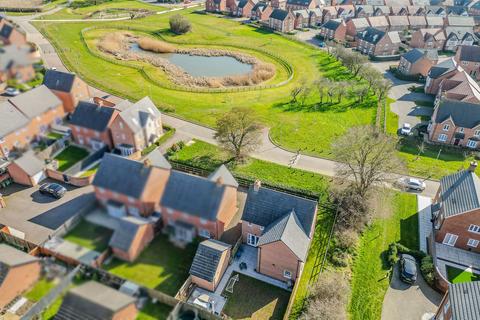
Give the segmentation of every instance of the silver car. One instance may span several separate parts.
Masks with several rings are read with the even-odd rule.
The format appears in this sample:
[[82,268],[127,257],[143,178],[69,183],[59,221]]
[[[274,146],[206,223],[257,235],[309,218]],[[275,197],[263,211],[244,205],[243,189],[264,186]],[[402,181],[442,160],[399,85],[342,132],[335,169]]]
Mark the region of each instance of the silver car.
[[402,188],[407,189],[418,191],[423,191],[426,187],[426,186],[425,182],[418,179],[409,177],[406,177],[399,180],[399,184]]

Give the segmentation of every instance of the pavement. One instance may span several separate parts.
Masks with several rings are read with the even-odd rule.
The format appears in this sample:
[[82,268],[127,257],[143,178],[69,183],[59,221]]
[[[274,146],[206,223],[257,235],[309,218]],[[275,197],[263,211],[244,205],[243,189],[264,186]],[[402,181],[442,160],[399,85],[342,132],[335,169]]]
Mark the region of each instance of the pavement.
[[[287,151],[272,143],[268,134],[268,128],[262,132],[262,144],[252,156],[256,158],[295,168],[317,173],[328,176],[334,176],[335,172],[336,162],[326,159],[304,155],[298,155],[294,152]],[[9,17],[21,26],[25,30],[28,40],[35,43],[39,46],[42,56],[47,67],[54,67],[61,71],[68,71],[50,43],[37,29],[30,24],[31,20],[37,18],[42,15],[49,14],[61,8],[57,8],[51,11],[30,16]],[[178,118],[172,115],[163,114],[162,119],[165,124],[175,128],[177,133],[189,138],[195,138],[213,144],[218,144],[214,137],[214,130],[210,128]],[[423,193],[426,196],[433,197],[438,189],[438,181],[425,180],[427,186]],[[116,97],[95,88],[91,87],[92,94],[96,96],[107,97],[114,101],[120,99]],[[393,174],[395,180],[401,176]],[[171,10],[178,10],[177,7]]]
[[431,223],[432,215],[431,208],[432,200],[431,198],[419,195],[417,197],[418,225],[419,223],[419,247],[422,252],[428,253],[428,246],[427,239],[430,235],[432,231],[432,221]]
[[381,320],[402,320],[407,319],[411,320],[430,319],[432,317],[426,317],[425,314],[430,314],[434,315],[441,301],[442,297],[439,293],[432,289],[425,281],[419,272],[417,280],[414,285],[407,284],[401,281],[399,275],[399,264],[397,263],[394,268],[394,272],[388,289],[383,302],[382,313]]

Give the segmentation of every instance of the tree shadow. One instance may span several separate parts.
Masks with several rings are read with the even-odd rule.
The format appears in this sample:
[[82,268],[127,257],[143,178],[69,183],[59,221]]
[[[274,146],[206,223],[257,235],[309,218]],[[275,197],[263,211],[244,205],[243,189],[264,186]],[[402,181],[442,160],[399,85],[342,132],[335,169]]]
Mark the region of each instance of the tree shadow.
[[307,103],[303,104],[299,102],[291,103],[292,102],[282,103],[277,103],[273,105],[274,108],[283,109],[284,112],[334,112],[339,113],[354,109],[369,109],[375,106],[375,102],[370,99],[367,99],[362,102],[355,102],[355,101],[348,103],[342,100],[340,103],[335,99],[332,100],[334,101],[330,101],[321,103]]

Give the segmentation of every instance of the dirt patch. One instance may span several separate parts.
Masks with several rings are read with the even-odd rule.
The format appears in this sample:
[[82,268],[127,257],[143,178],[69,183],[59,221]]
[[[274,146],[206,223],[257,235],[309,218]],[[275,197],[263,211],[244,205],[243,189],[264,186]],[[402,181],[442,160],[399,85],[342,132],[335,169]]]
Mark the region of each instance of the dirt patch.
[[[196,48],[178,48],[168,43],[150,38],[146,37],[139,37],[127,32],[117,32],[108,34],[102,38],[97,43],[97,47],[102,51],[108,54],[114,55],[117,59],[135,61],[144,61],[162,69],[175,84],[184,86],[195,87],[206,87],[215,88],[241,86],[250,86],[259,84],[272,78],[275,74],[275,65],[263,62],[255,57],[242,53],[234,51],[218,49]],[[220,56],[228,56],[234,58],[240,62],[252,65],[252,71],[246,74],[242,75],[219,77],[196,77],[191,75],[181,68],[162,57],[155,54],[158,53],[175,53],[209,57]],[[133,52],[129,48],[136,43],[143,51]]]

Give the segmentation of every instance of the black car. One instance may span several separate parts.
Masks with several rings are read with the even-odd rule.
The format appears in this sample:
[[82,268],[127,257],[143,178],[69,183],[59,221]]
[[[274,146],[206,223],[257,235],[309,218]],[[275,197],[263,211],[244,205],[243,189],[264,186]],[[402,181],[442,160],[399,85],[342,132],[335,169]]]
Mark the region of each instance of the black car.
[[401,258],[400,259],[400,276],[401,280],[405,282],[410,284],[414,284],[417,278],[417,267],[415,258],[410,255],[406,254],[402,254]]
[[66,188],[56,183],[46,183],[42,185],[41,184],[39,191],[42,194],[47,194],[52,196],[58,199],[62,198],[65,194],[67,190],[66,189]]

